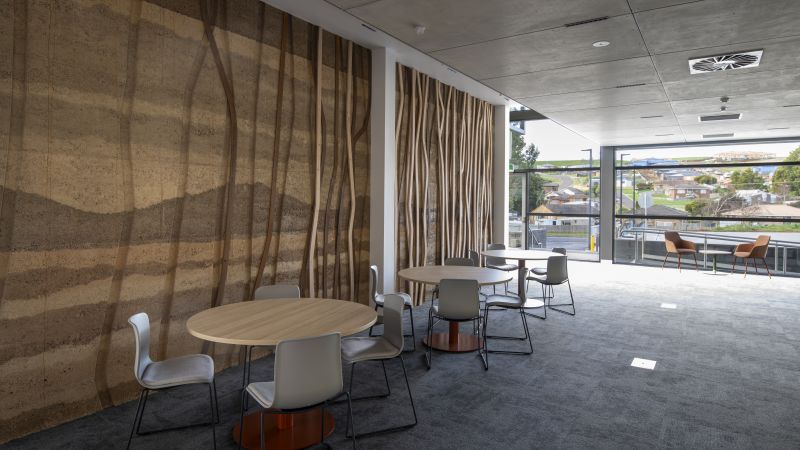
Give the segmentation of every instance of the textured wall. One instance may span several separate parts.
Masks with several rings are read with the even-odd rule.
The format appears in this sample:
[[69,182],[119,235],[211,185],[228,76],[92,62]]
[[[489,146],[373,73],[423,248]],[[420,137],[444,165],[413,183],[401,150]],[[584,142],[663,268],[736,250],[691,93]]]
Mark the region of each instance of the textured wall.
[[368,285],[368,183],[369,51],[318,30],[254,0],[211,1],[185,0],[140,1],[136,0],[0,0],[0,319],[0,442],[130,399],[134,392],[132,335],[126,317],[140,310],[151,314],[154,358],[204,351],[213,355],[219,368],[239,362],[238,347],[205,345],[187,333],[184,322],[193,314],[214,305],[247,300],[257,283],[289,282],[302,284],[303,293],[366,301]]
[[[397,120],[396,129],[398,180],[397,178],[398,216],[397,268],[402,268],[443,263],[447,257],[466,257],[469,250],[479,251],[486,247],[491,236],[492,182],[492,154],[494,125],[492,105],[410,68],[397,65]],[[414,284],[413,296],[418,303],[423,300],[421,286]]]

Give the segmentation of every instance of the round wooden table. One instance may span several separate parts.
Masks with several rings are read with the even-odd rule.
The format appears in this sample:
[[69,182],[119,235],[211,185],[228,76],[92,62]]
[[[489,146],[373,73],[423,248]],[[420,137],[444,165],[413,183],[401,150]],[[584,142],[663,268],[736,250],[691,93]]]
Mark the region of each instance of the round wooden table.
[[[408,281],[428,285],[439,285],[442,279],[465,279],[476,280],[480,286],[501,284],[511,280],[512,276],[505,272],[487,268],[463,266],[422,266],[403,269],[397,273],[402,278]],[[423,343],[438,350],[448,352],[468,352],[480,349],[482,344],[479,337],[470,333],[460,333],[459,322],[450,321],[448,333],[433,333],[431,341],[428,341],[427,336],[423,339]]]
[[[517,260],[518,269],[518,295],[525,300],[525,308],[540,308],[544,306],[544,301],[534,298],[527,297],[524,287],[525,285],[526,272],[525,261],[545,261],[552,256],[562,256],[561,254],[543,250],[504,249],[500,250],[485,250],[481,252],[482,256],[494,257],[506,259]],[[526,313],[532,317],[543,318],[542,316]]]
[[[191,335],[204,340],[218,343],[248,346],[275,346],[283,340],[309,337],[338,332],[345,336],[366,330],[376,322],[377,314],[372,308],[353,302],[319,298],[290,299],[286,298],[233,303],[205,310],[193,315],[187,322],[187,327]],[[291,414],[264,414],[264,431],[266,448],[293,449],[303,448],[319,443],[321,410],[317,409],[304,412]],[[260,448],[258,412],[245,416],[245,431],[242,446],[251,449]],[[335,423],[332,416],[326,412],[325,419],[325,436],[331,435]],[[233,439],[238,443],[240,423],[233,428]]]

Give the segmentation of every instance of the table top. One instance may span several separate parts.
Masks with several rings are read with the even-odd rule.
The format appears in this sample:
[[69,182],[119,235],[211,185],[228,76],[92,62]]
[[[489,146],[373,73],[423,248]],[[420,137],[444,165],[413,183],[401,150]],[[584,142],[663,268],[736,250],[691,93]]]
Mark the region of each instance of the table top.
[[729,255],[733,253],[730,251],[721,250],[705,249],[701,249],[697,251],[704,254],[719,255]]
[[205,310],[193,315],[187,322],[187,328],[192,335],[201,339],[219,343],[250,346],[274,346],[283,340],[309,337],[338,332],[345,336],[355,334],[372,326],[377,321],[377,314],[372,308],[355,302],[320,298],[310,298],[294,299],[286,298],[282,299],[256,300],[229,304]]
[[418,266],[404,269],[398,272],[399,276],[408,281],[434,285],[438,285],[442,279],[470,279],[478,281],[479,285],[491,285],[504,283],[511,280],[514,277],[508,272],[488,268],[464,266]]
[[516,260],[546,260],[551,256],[563,256],[560,254],[545,250],[534,250],[512,249],[503,249],[499,250],[485,250],[480,253],[484,256]]

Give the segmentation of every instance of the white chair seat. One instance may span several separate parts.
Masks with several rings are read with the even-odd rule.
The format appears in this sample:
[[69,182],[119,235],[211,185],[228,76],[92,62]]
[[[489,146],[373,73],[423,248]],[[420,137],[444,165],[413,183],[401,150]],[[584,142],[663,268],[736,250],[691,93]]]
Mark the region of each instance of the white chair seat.
[[536,267],[538,268],[534,268],[530,271],[534,274],[539,275],[546,275],[547,271],[547,269],[542,267]]
[[212,383],[214,376],[214,364],[213,360],[210,356],[202,354],[193,354],[169,359],[164,361],[154,362],[147,366],[142,376],[142,385],[147,388],[152,389],[159,389],[182,385],[198,383]]
[[486,302],[487,307],[495,306],[500,307],[519,308],[523,306],[523,301],[519,297],[502,295],[492,295],[487,297]]
[[539,282],[544,283],[547,281],[546,269],[545,268],[545,273],[541,274],[537,274],[535,273],[531,275],[527,276],[527,280],[535,281]]
[[254,382],[249,384],[246,389],[249,394],[264,408],[270,408],[274,402],[275,384],[273,380],[268,382]]
[[503,264],[501,265],[487,265],[488,268],[496,269],[498,270],[509,271],[518,270],[518,266],[511,264]]
[[388,340],[381,337],[355,337],[343,339],[341,344],[342,348],[342,358],[347,363],[352,363],[369,360],[374,360],[389,359],[395,357],[401,353],[401,350],[391,344]]
[[[402,297],[404,302],[404,306],[409,308],[412,307],[412,299],[410,295],[405,293],[395,293],[395,295]],[[374,300],[376,304],[382,307],[384,303],[385,295],[387,294],[375,294]]]

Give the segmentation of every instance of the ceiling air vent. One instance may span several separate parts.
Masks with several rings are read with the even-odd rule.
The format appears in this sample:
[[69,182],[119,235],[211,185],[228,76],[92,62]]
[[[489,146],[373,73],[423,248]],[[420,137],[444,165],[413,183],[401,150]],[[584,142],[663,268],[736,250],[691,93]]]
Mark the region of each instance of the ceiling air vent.
[[725,138],[733,137],[735,133],[722,133],[718,134],[706,134],[702,135],[703,140],[704,139]]
[[570,27],[587,24],[602,21],[609,19],[609,17],[607,16],[601,16],[603,17],[599,17],[585,20],[568,23],[563,26],[567,27]]
[[758,66],[762,58],[763,50],[755,50],[757,51],[739,52],[729,54],[712,56],[690,59],[688,62],[691,75],[695,74],[719,71],[740,69],[754,67]]
[[698,118],[700,122],[722,121],[729,120],[738,120],[742,117],[740,113],[734,113],[732,114],[709,115],[703,116],[699,116]]

